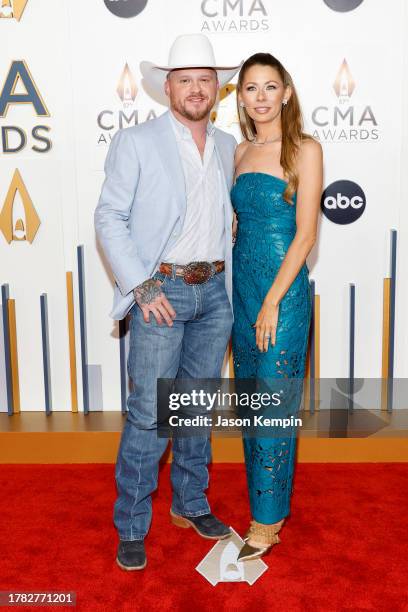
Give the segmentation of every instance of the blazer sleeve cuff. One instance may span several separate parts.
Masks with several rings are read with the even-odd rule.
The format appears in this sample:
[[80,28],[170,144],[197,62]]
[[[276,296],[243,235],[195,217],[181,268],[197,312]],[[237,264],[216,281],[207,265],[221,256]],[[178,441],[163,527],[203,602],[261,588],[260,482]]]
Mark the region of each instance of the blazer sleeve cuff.
[[120,274],[121,273],[114,274],[116,282],[121,293],[124,298],[131,293],[132,293],[134,289],[146,280],[147,280],[151,277],[147,273],[143,265],[139,262],[133,262],[129,265],[128,270],[132,270],[132,273]]

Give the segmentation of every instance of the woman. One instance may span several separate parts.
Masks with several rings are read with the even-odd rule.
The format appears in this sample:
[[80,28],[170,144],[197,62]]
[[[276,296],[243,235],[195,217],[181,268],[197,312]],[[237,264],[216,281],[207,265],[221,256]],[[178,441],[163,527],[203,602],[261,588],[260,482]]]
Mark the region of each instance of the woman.
[[[238,112],[244,140],[237,148],[235,160],[236,180],[231,195],[238,226],[233,254],[233,302],[235,319],[232,336],[235,378],[300,380],[304,375],[311,311],[311,302],[306,258],[315,243],[322,186],[322,152],[320,144],[303,132],[300,107],[292,79],[280,62],[268,53],[257,53],[246,60],[239,73],[237,89]],[[243,437],[252,521],[238,559],[247,560],[261,556],[279,541],[278,533],[290,509],[296,438],[296,432],[287,437]],[[296,402],[292,402],[290,408],[293,414],[301,400],[298,392]]]

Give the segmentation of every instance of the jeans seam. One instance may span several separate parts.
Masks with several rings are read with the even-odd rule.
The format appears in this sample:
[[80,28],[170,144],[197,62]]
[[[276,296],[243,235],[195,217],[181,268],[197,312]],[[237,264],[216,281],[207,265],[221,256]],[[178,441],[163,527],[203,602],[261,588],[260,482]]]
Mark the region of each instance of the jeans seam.
[[[207,490],[209,485],[209,476],[208,465],[206,464],[205,466],[206,474],[207,472],[205,490]],[[204,454],[207,449],[207,444],[211,444],[211,443],[207,437],[204,441],[203,455],[205,456]]]
[[195,306],[193,318],[194,319],[199,318],[197,317],[201,314],[200,312],[201,308],[200,307],[200,302],[199,289],[200,288],[195,285],[193,285],[194,294],[195,302]]
[[[203,516],[210,513],[208,509],[205,510],[193,512],[180,512],[180,515],[187,517],[196,517]],[[176,514],[178,514],[178,512],[172,508],[172,511]]]
[[130,511],[130,519],[131,523],[130,528],[131,539],[132,539],[133,533],[133,523],[132,525],[133,518],[132,513],[138,501],[140,480],[141,480],[141,469],[142,457],[143,453],[141,450],[140,454],[140,458],[138,468],[138,480],[135,498],[131,508]]
[[122,541],[142,541],[145,539],[146,535],[146,534],[143,536],[130,538],[122,537],[119,533],[119,539]]
[[[182,482],[180,488],[180,497],[182,506],[184,509],[185,503],[185,489],[187,482],[188,478],[188,474],[185,470],[184,472]],[[182,436],[179,440],[180,448],[180,457],[181,461],[180,461],[183,468],[185,467],[183,459],[183,440]]]

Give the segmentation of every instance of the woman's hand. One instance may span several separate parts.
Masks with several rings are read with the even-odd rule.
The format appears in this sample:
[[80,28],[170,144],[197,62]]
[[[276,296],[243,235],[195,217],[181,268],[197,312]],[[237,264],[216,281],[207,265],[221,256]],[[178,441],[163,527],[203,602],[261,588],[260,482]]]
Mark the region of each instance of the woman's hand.
[[256,344],[261,352],[267,352],[270,343],[275,346],[276,338],[276,333],[279,311],[279,304],[274,304],[266,297],[260,310],[254,327],[256,328]]

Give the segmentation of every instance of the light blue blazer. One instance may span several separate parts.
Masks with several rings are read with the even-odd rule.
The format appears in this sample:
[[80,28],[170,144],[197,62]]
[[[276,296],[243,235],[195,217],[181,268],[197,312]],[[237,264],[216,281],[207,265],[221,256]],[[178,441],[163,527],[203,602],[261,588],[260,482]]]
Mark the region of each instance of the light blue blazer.
[[[136,126],[120,130],[113,136],[105,163],[105,177],[95,215],[95,228],[98,240],[111,267],[116,282],[111,318],[118,320],[124,318],[134,303],[133,289],[154,274],[174,244],[182,229],[186,211],[186,196],[184,175],[168,110],[159,117]],[[232,208],[229,195],[233,179],[233,161],[236,142],[234,137],[216,128],[215,133],[215,147],[222,179],[225,222],[225,273],[227,293],[232,306]]]

